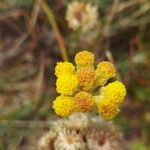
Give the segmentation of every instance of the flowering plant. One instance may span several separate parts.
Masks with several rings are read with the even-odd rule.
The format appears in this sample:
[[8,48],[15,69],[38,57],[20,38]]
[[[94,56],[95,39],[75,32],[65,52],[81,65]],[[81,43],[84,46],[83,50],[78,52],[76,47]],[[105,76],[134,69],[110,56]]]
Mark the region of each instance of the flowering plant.
[[105,61],[99,62],[95,70],[94,65],[94,56],[91,52],[87,51],[82,51],[76,54],[75,58],[76,68],[72,63],[68,62],[58,62],[55,68],[55,75],[57,76],[56,85],[56,90],[60,95],[53,102],[53,107],[56,113],[57,114],[63,117],[66,117],[75,112],[88,112],[94,110],[96,110],[103,118],[108,119],[112,119],[118,114],[120,105],[123,101],[126,94],[126,89],[123,83],[115,79],[117,74],[116,68],[111,62]]
[[66,118],[64,118],[53,121],[50,124],[51,127],[49,131],[44,134],[40,139],[38,145],[38,149],[41,150],[122,150],[123,148],[123,139],[122,135],[117,127],[117,126],[110,121],[106,121],[100,117],[98,116],[94,116],[88,113],[75,113]]

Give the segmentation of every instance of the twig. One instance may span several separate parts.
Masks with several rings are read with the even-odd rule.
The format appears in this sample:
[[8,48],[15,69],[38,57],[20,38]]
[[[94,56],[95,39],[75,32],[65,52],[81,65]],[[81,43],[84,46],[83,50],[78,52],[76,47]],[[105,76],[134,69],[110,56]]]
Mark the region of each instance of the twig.
[[[104,49],[108,49],[109,47],[109,41],[107,39],[110,33],[110,24],[114,18],[115,14],[116,14],[116,10],[118,6],[119,2],[119,0],[114,0],[113,4],[112,5],[108,14],[107,14],[105,23],[102,27],[97,37],[97,40],[95,40],[96,49],[95,51],[95,55],[98,56],[97,53],[98,55],[98,51],[99,53],[101,49],[102,52],[102,43],[106,38],[107,42],[106,40],[107,43],[105,44],[105,48],[103,48]],[[97,44],[98,43],[100,44]]]
[[119,21],[118,25],[121,26],[125,27],[128,26],[133,22],[135,21],[133,20],[139,17],[139,16],[143,16],[142,15],[150,10],[150,8],[148,4],[149,3],[145,3],[145,4],[141,6],[141,8],[134,12],[132,16],[128,17],[125,18]]
[[56,37],[56,39],[58,43],[61,53],[63,60],[66,61],[68,60],[68,57],[66,48],[64,40],[61,34],[57,24],[54,16],[52,11],[48,5],[45,1],[46,0],[42,0],[41,2],[41,6],[48,19],[48,20],[51,25],[53,31]]
[[41,128],[50,127],[50,121],[28,121],[20,120],[16,120],[10,121],[12,120],[4,120],[6,119],[0,121],[1,126],[10,126],[16,128]]
[[25,11],[17,9],[18,10],[13,10],[8,12],[2,13],[0,15],[0,21],[9,20],[10,16],[11,17],[15,19],[19,19],[18,18],[26,15],[27,13]]
[[147,2],[149,0],[131,0],[133,1],[123,2],[119,5],[118,9],[114,10],[118,13],[121,13],[122,12],[128,8],[130,7],[134,7],[136,4],[140,4],[140,6],[143,2]]
[[106,36],[108,36],[110,32],[109,33],[110,27],[110,25],[112,21],[113,20],[116,13],[116,9],[118,8],[119,0],[115,0],[108,15],[107,15],[105,24],[102,30],[103,31],[102,34]]
[[33,30],[35,26],[37,21],[40,8],[40,6],[41,0],[36,0],[36,2],[35,2],[31,16],[30,23],[30,31],[32,31]]

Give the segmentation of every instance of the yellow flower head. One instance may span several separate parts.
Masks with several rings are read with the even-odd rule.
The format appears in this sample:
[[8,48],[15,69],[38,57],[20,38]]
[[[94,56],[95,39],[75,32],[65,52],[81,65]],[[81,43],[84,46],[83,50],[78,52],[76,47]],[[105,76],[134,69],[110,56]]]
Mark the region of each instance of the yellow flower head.
[[81,68],[77,71],[77,75],[79,82],[79,87],[83,89],[84,90],[89,90],[93,88],[94,87],[94,83],[96,78],[96,74],[94,69],[89,67],[83,67],[85,68]]
[[69,73],[71,73],[69,74],[74,73],[75,69],[75,68],[72,63],[66,62],[58,62],[55,68],[55,75],[58,77],[63,74]]
[[77,65],[77,68],[88,66],[91,66],[92,68],[94,61],[94,55],[90,52],[86,51],[82,51],[78,53],[77,53],[75,57],[75,61]]
[[98,111],[103,118],[107,119],[111,119],[115,117],[119,112],[119,109],[117,105],[113,103],[109,100],[105,99],[101,99],[99,102],[98,104],[97,102]]
[[73,95],[76,90],[77,90],[78,86],[78,79],[76,75],[70,74],[63,74],[57,79],[56,84],[56,89],[58,93],[66,95]]
[[90,110],[93,108],[94,104],[94,100],[91,94],[90,94],[86,92],[82,91],[78,93],[77,93],[73,99],[75,103],[77,111],[82,112],[92,111]]
[[[61,96],[58,96],[53,102],[53,109],[54,107],[56,113],[61,116],[64,117],[69,115],[73,113],[74,112],[86,112],[94,110],[95,106],[95,104],[98,108],[99,114],[106,119],[111,119],[117,115],[119,111],[119,106],[123,101],[126,94],[126,89],[123,83],[118,81],[111,82],[111,79],[108,83],[109,79],[116,77],[116,69],[112,63],[105,61],[98,63],[96,71],[94,68],[94,56],[91,52],[87,51],[82,51],[78,53],[77,53],[75,57],[75,60],[76,66],[73,66],[73,64],[68,62],[58,62],[55,68],[55,74],[57,77],[56,84],[56,88],[57,92],[61,94]],[[100,87],[99,93],[98,91],[98,87]]]
[[116,76],[116,69],[112,63],[105,61],[101,62],[100,62],[97,67],[96,71],[97,81],[98,83],[97,84],[101,86],[105,84],[107,81],[109,79]]
[[101,96],[102,96],[106,99],[108,99],[112,101],[114,103],[121,104],[119,103],[123,102],[123,100],[126,94],[126,89],[123,83],[118,81],[116,81],[111,83],[110,83],[107,85],[101,88],[100,92]]
[[61,96],[63,95],[59,96],[53,101],[53,106],[52,106],[56,113],[57,114],[63,117],[67,117],[68,116],[74,112],[75,108],[74,102],[72,98],[68,96]]

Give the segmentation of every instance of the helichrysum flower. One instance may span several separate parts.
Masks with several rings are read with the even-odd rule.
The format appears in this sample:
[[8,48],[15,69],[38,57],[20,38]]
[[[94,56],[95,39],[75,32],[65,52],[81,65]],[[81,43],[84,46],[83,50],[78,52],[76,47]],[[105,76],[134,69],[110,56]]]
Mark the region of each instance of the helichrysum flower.
[[105,84],[107,81],[107,80],[116,76],[116,69],[112,63],[105,61],[101,62],[97,65],[96,73],[97,79],[97,84],[101,86]]
[[111,119],[115,117],[119,112],[119,108],[118,107],[115,103],[113,103],[108,99],[102,99],[97,103],[98,111],[103,118],[107,119]]
[[55,68],[55,75],[58,77],[62,75],[63,74],[69,74],[70,73],[71,74],[75,72],[75,68],[72,63],[66,62],[58,62]]
[[87,4],[83,2],[75,1],[73,1],[73,2],[69,4],[66,12],[66,19],[68,22],[69,27],[73,29],[74,30],[76,30],[80,28],[81,30],[81,31],[85,32],[93,28],[97,25],[98,25],[98,18],[97,7],[90,4],[89,3]]
[[84,132],[88,135],[86,137],[88,150],[120,150],[124,147],[121,146],[122,141],[122,137],[120,133],[118,131],[112,124],[108,124],[108,125],[102,123],[102,125],[103,125],[107,126],[102,128],[101,127],[91,130],[86,131]]
[[76,109],[76,110],[80,112],[84,112],[91,111],[94,105],[94,100],[91,94],[90,94],[86,92],[82,91],[78,93],[74,96],[74,98],[73,99],[75,103]]
[[[76,54],[75,59],[76,66],[74,67],[72,63],[66,62],[61,62],[57,63],[55,70],[55,73],[57,77],[56,84],[56,88],[57,92],[61,95],[54,100],[53,104],[53,108],[54,108],[56,113],[62,117],[67,116],[75,112],[85,112],[95,110],[95,106],[97,106],[99,113],[103,118],[107,119],[111,119],[117,115],[119,111],[119,107],[123,100],[126,94],[126,89],[123,83],[119,81],[114,81],[108,80],[111,78],[115,79],[117,73],[115,68],[113,64],[109,62],[105,61],[99,63],[96,70],[95,71],[94,64],[94,56],[91,52],[87,51],[84,50]],[[98,88],[100,88],[99,90],[98,92]]]
[[65,129],[60,133],[58,134],[57,138],[54,142],[54,144],[55,150],[85,150],[85,142],[84,144],[83,139],[81,135],[75,131],[73,130]]
[[104,99],[108,99],[109,100],[113,103],[119,104],[122,103],[126,94],[126,89],[123,83],[119,81],[114,81],[116,82],[109,83],[109,84],[105,86],[100,89],[100,94],[103,98],[104,96]]
[[62,75],[57,79],[56,84],[56,89],[58,93],[66,95],[73,95],[76,90],[77,90],[78,86],[78,79],[76,75],[70,74],[66,74]]
[[80,67],[78,68],[83,67],[89,66],[87,67],[92,67],[94,62],[94,56],[91,52],[87,51],[82,51],[78,53],[77,53],[75,57],[75,62],[77,66],[77,68]]
[[89,90],[93,88],[94,88],[95,78],[96,80],[96,74],[94,69],[90,67],[82,67],[84,68],[80,68],[77,72],[77,76],[79,81],[79,87],[84,90]]
[[53,146],[53,141],[57,135],[57,133],[50,130],[49,132],[44,135],[44,136],[39,139],[37,147],[38,150],[52,150]]
[[56,100],[53,101],[53,106],[52,106],[56,113],[57,114],[60,116],[64,117],[68,116],[74,112],[75,108],[74,101],[73,102],[72,97],[66,96],[62,96],[62,95],[58,97],[57,96]]
[[[67,118],[51,121],[51,127],[50,131],[43,136],[39,141],[39,145],[38,146],[39,150],[53,150],[51,149],[60,150],[79,150],[77,149],[84,150],[99,150],[97,149],[104,150],[119,150],[123,149],[122,144],[122,136],[117,127],[111,122],[105,121],[101,118],[98,116],[93,116],[89,114],[75,113]],[[74,122],[77,122],[81,125],[75,124],[76,123]],[[70,117],[72,118],[70,121]],[[86,122],[86,124],[83,123]]]

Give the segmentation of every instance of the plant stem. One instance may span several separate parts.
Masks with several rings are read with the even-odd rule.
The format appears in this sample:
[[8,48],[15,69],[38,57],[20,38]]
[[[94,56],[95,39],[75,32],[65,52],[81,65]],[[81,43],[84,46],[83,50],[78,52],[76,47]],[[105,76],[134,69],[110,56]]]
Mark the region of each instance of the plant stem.
[[49,22],[51,25],[52,29],[54,33],[60,49],[63,60],[66,61],[68,60],[67,52],[64,40],[61,34],[57,24],[55,18],[51,9],[48,5],[45,0],[42,0],[41,2],[41,6],[44,12],[47,17]]

